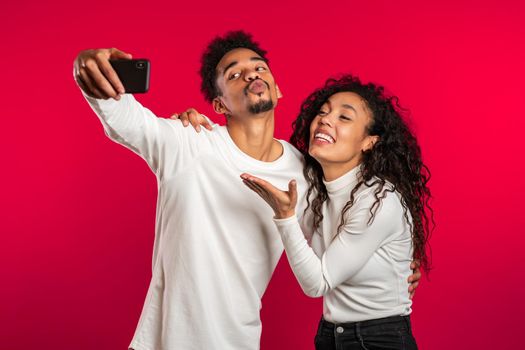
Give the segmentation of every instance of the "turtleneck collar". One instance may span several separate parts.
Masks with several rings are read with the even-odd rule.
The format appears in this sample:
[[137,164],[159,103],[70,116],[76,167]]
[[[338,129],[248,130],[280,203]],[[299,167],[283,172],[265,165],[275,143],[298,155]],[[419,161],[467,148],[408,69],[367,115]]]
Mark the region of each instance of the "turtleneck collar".
[[[345,174],[336,179],[331,181],[322,180],[325,185],[329,196],[336,195],[344,189],[349,188],[353,188],[357,184],[358,180],[358,174],[361,168],[361,165],[358,165],[351,170]],[[346,192],[348,191],[343,191]]]

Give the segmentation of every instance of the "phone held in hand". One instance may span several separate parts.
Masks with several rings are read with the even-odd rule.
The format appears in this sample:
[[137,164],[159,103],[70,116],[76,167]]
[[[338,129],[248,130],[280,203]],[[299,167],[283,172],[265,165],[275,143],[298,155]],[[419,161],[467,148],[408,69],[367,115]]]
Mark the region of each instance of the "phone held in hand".
[[150,63],[148,59],[133,59],[131,60],[110,60],[110,63],[117,74],[124,87],[126,93],[145,93],[149,90],[150,68]]

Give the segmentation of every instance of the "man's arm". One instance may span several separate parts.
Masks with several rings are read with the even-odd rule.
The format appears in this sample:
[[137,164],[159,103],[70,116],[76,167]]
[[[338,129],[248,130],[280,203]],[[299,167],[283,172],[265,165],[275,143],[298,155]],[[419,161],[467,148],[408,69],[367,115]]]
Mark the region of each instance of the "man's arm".
[[88,102],[99,118],[108,137],[114,141],[130,149],[145,159],[152,170],[158,175],[163,161],[177,162],[177,152],[187,137],[188,131],[183,136],[181,123],[159,118],[149,110],[145,108],[130,94],[123,94],[124,88],[117,75],[109,62],[110,59],[128,59],[132,56],[117,49],[98,49],[81,51],[74,63],[74,75],[77,83],[83,92]]

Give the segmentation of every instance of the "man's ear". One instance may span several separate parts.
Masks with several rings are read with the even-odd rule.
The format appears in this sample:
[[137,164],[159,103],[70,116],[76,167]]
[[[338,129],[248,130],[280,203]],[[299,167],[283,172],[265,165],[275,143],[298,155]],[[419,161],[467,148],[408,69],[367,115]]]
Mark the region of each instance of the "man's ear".
[[225,115],[229,114],[229,111],[223,103],[219,97],[215,97],[212,102],[212,104],[214,111],[218,114],[225,114]]
[[276,91],[278,100],[279,99],[283,97],[283,95],[278,85],[276,85]]
[[372,136],[370,135],[366,137],[363,149],[362,148],[362,152],[365,152],[372,149],[374,146],[379,140],[380,139],[379,136],[376,135]]

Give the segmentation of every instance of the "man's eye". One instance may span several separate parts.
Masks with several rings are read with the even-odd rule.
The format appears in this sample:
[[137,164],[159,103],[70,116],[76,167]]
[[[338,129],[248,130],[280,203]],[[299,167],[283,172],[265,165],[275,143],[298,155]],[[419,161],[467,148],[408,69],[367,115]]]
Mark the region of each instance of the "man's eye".
[[240,75],[240,73],[234,73],[229,76],[229,80],[232,80],[238,78]]
[[261,71],[265,71],[266,69],[267,68],[260,66],[262,67],[258,67],[257,66],[256,71],[260,72]]

